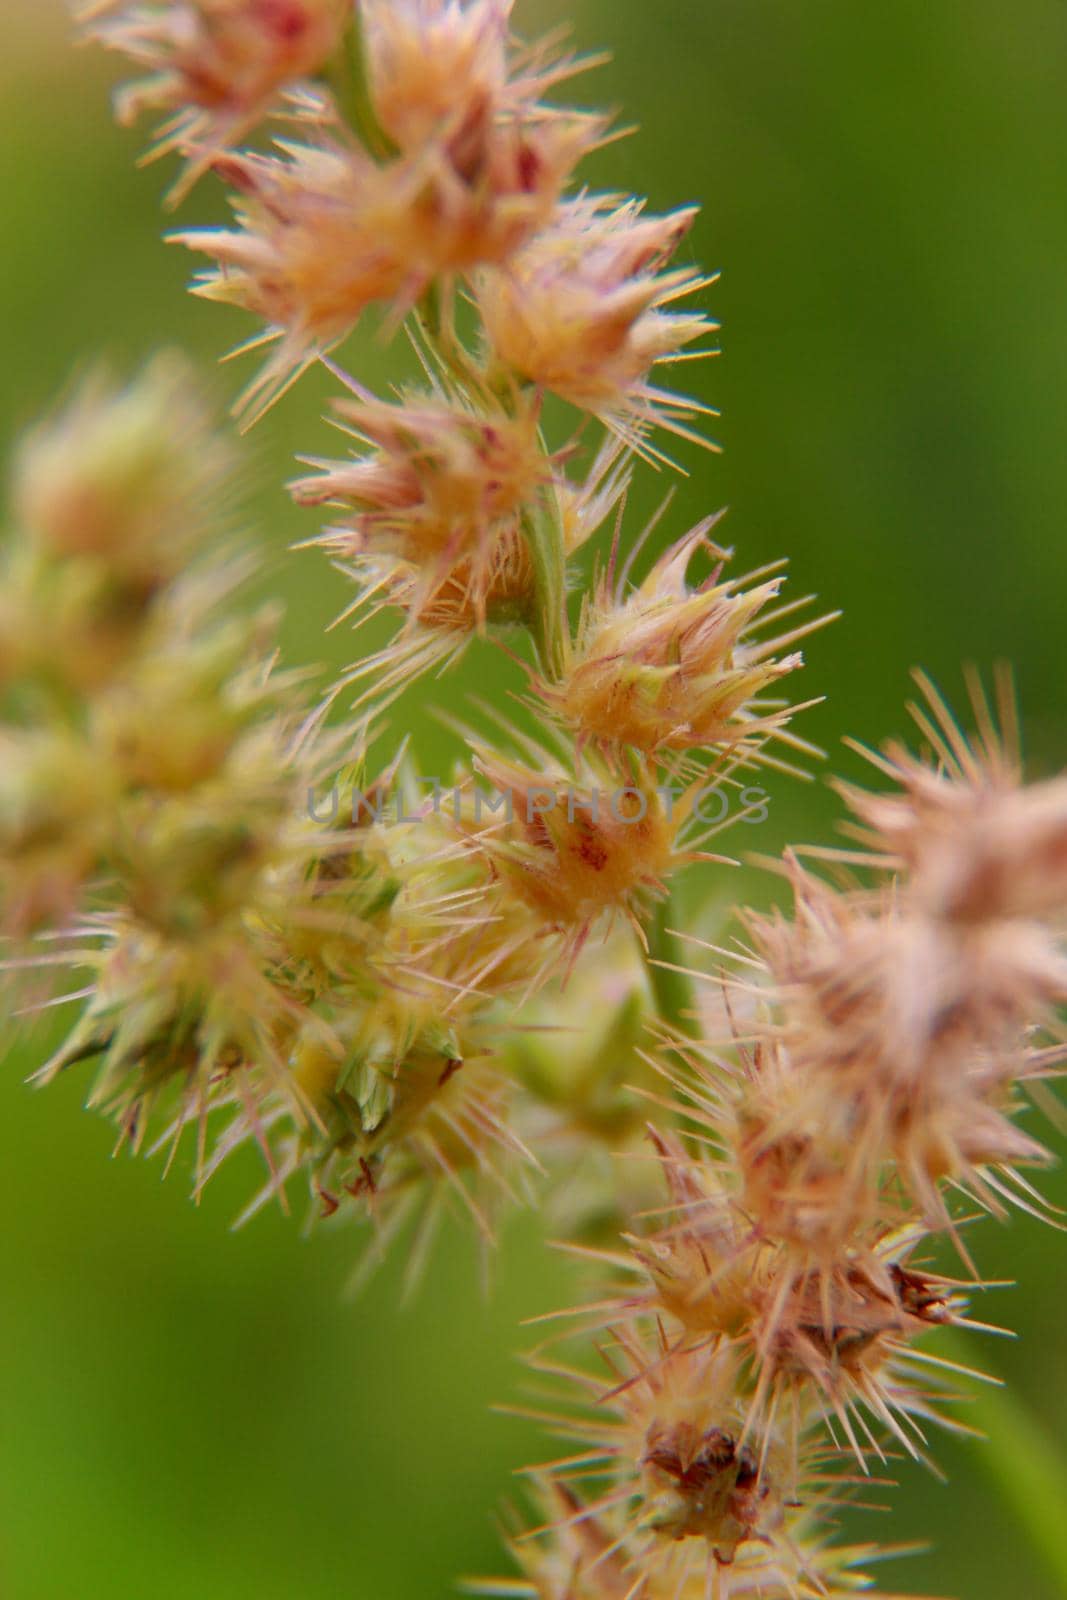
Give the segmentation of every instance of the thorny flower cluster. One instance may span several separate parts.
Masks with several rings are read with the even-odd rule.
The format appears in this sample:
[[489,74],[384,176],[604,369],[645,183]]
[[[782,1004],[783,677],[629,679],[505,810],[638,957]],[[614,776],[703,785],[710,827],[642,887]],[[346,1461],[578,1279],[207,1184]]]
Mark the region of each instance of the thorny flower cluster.
[[[476,1585],[477,1592],[549,1600],[778,1600],[870,1590],[862,1565],[882,1552],[833,1544],[836,1508],[895,1454],[926,1455],[925,1430],[951,1399],[950,1365],[921,1342],[938,1326],[968,1326],[973,1215],[1042,1205],[1023,1174],[1047,1155],[1015,1118],[1062,1060],[1057,1012],[1067,994],[1067,779],[1023,785],[1007,686],[993,711],[973,683],[976,735],[967,742],[930,683],[915,710],[923,751],[872,755],[886,793],[845,789],[855,848],[785,858],[793,915],[748,916],[732,951],[691,942],[679,958],[664,908],[674,874],[710,852],[693,798],[712,784],[736,790],[807,748],[790,727],[797,642],[823,620],[798,622],[777,568],[734,578],[709,517],[634,578],[641,540],[622,553],[626,489],[635,463],[664,460],[664,434],[698,440],[700,408],[658,380],[713,328],[687,300],[708,281],[675,258],[695,213],[654,215],[633,198],[575,188],[575,167],[611,135],[609,119],[554,99],[590,62],[513,36],[509,0],[96,0],[81,13],[86,33],[138,64],[118,115],[158,117],[155,151],[180,156],[179,198],[210,173],[227,187],[235,223],[177,236],[211,261],[195,292],[251,311],[266,362],[240,402],[250,422],[316,361],[339,381],[333,418],[352,443],[291,486],[298,504],[328,509],[319,543],[354,583],[353,612],[396,616],[393,643],[352,666],[356,708],[340,722],[310,678],[278,667],[275,614],[243,599],[253,562],[233,537],[233,462],[188,372],[164,356],[127,388],[92,379],[18,451],[0,591],[0,911],[25,1004],[78,1002],[81,1013],[40,1079],[92,1062],[94,1100],[133,1147],[193,1150],[197,1191],[232,1152],[258,1145],[267,1174],[248,1211],[305,1185],[313,1214],[368,1221],[368,1261],[399,1236],[415,1274],[445,1206],[459,1207],[487,1242],[505,1206],[564,1193],[577,1256],[597,1282],[563,1326],[585,1353],[573,1358],[550,1339],[532,1359],[566,1452],[533,1474],[539,1526],[513,1540],[520,1576]],[[524,660],[536,740],[498,714],[491,740],[466,732],[457,809],[408,800],[405,824],[377,808],[317,817],[306,796],[339,778],[366,797],[416,787],[402,757],[376,762],[386,706],[423,671],[448,664],[478,635]],[[383,399],[335,364],[330,353],[368,316],[386,338],[407,330],[423,376]],[[610,553],[578,596],[570,558],[609,525]],[[477,782],[501,796],[556,793],[558,804],[480,814]],[[961,1265],[955,1279],[933,1272],[927,1252],[947,1235]],[[600,792],[629,795],[629,813],[574,802]],[[606,1213],[614,1217],[615,1248],[589,1242]],[[80,973],[75,994],[54,993],[49,972]]]

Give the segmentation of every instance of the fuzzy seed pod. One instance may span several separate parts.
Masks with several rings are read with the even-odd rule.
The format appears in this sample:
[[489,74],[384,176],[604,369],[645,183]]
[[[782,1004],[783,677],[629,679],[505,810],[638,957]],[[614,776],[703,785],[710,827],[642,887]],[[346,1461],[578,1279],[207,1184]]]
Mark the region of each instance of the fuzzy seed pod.
[[562,935],[565,948],[575,955],[602,916],[622,916],[635,923],[642,897],[662,891],[665,879],[687,856],[678,841],[686,822],[686,806],[674,807],[675,797],[656,789],[646,774],[622,788],[606,769],[589,764],[570,777],[547,759],[542,767],[510,761],[484,749],[475,752],[475,768],[492,788],[495,805],[503,808],[503,828],[487,828],[479,844],[504,882],[544,924]]
[[522,547],[522,516],[533,514],[554,470],[539,440],[537,410],[526,405],[514,414],[431,397],[405,396],[399,403],[340,401],[334,407],[346,430],[372,446],[372,453],[349,462],[317,462],[322,474],[298,481],[291,489],[299,504],[331,504],[348,514],[332,526],[323,542],[344,561],[368,556],[392,559],[423,583],[424,599],[412,596],[410,610],[417,616],[453,569],[468,571],[472,606],[485,612],[492,598],[495,612],[501,612],[499,554],[502,543]]
[[966,739],[934,684],[922,673],[915,674],[923,700],[910,709],[936,761],[911,753],[900,741],[889,745],[882,756],[864,752],[896,786],[895,791],[873,794],[853,785],[837,785],[862,827],[862,843],[908,873],[916,900],[932,915],[959,922],[1044,918],[1061,919],[1067,896],[1067,779],[1061,776],[1024,785],[1011,680],[1005,673],[998,674],[996,718],[978,679],[970,674],[970,689],[978,730],[971,740]]
[[455,136],[466,126],[484,125],[510,101],[536,101],[537,88],[525,84],[509,92],[508,32],[511,0],[469,0],[461,5],[444,0],[369,0],[364,11],[372,99],[379,124],[399,150],[409,153],[425,146],[443,134]]
[[437,146],[381,165],[353,141],[325,135],[317,145],[282,142],[279,156],[231,155],[215,166],[235,192],[236,229],[202,229],[176,235],[176,241],[213,258],[218,267],[200,276],[195,292],[206,298],[237,305],[261,318],[279,345],[247,396],[268,405],[288,381],[347,336],[372,304],[387,307],[395,324],[409,312],[431,284],[490,262],[503,263],[551,214],[570,171],[594,140],[586,120],[560,116],[546,123],[536,159],[522,148],[514,134],[493,143],[491,166],[468,177]]
[[693,557],[702,549],[719,559],[724,554],[707,540],[711,520],[685,535],[656,561],[644,581],[626,595],[605,577],[584,605],[576,639],[559,684],[534,680],[535,693],[577,732],[580,742],[589,741],[609,758],[628,746],[648,757],[704,748],[722,754],[739,748],[753,755],[765,739],[784,727],[795,709],[760,699],[766,691],[803,663],[799,652],[777,657],[774,652],[821,625],[822,618],[778,638],[756,642],[752,633],[794,606],[764,612],[781,591],[778,577],[745,589],[743,579],[719,581],[720,564],[706,582],[691,590],[685,578]]
[[112,767],[101,763],[91,744],[80,733],[59,727],[29,729],[0,727],[0,925],[6,935],[20,938],[32,932],[66,925],[99,865],[102,851],[111,834],[118,787]]
[[128,125],[147,112],[166,118],[153,151],[159,156],[176,148],[188,157],[187,173],[174,194],[175,199],[221,154],[272,109],[281,90],[321,71],[339,44],[345,23],[346,0],[149,0],[148,4],[119,0],[90,0],[78,13],[87,35],[146,69],[148,75],[120,89],[117,98],[118,121]]
[[185,360],[172,352],[156,356],[125,389],[99,371],[83,382],[63,409],[25,434],[15,453],[11,495],[12,518],[42,553],[53,559],[97,561],[129,586],[150,591],[166,579],[177,575],[224,518],[235,463],[233,449],[217,431],[200,385]]
[[637,447],[646,428],[654,423],[688,435],[684,417],[698,407],[652,384],[651,369],[673,357],[712,327],[704,314],[667,309],[708,282],[694,269],[667,266],[697,214],[691,208],[661,217],[644,216],[640,203],[595,196],[578,198],[559,208],[551,225],[514,258],[507,272],[484,276],[478,301],[494,357],[523,378],[594,414]]

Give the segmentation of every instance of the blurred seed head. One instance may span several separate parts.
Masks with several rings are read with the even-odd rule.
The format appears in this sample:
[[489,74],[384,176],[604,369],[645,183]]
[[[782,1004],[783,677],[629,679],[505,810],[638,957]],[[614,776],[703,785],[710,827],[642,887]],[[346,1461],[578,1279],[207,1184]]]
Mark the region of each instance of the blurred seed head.
[[282,90],[321,72],[340,43],[350,0],[150,0],[143,4],[125,0],[90,0],[77,11],[87,37],[126,57],[147,74],[118,90],[116,108],[119,122],[130,125],[146,113],[164,117],[153,153],[160,155],[177,148],[187,159],[187,171],[175,194],[177,199],[226,147],[241,139],[260,119],[276,108]]

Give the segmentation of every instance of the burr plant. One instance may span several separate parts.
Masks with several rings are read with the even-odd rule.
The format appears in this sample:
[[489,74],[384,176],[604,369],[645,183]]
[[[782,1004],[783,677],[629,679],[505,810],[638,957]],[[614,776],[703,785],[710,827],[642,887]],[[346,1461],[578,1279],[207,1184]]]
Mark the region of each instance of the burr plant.
[[[790,851],[777,866],[788,912],[737,911],[733,942],[715,947],[673,924],[671,884],[696,861],[719,863],[724,887],[770,771],[788,778],[806,758],[802,642],[828,619],[786,592],[783,565],[738,572],[712,515],[647,555],[626,504],[630,479],[704,439],[705,408],[669,383],[666,368],[711,353],[706,276],[679,253],[695,214],[581,186],[580,162],[613,135],[611,117],[565,102],[592,60],[515,34],[510,0],[99,0],[81,11],[82,30],[135,65],[116,102],[121,121],[155,118],[153,154],[179,160],[176,199],[221,182],[234,214],[229,227],[183,228],[175,240],[208,261],[193,292],[248,312],[254,373],[236,408],[248,427],[315,363],[328,369],[344,455],[310,458],[291,484],[295,529],[348,575],[353,616],[392,618],[391,639],[331,685],[278,663],[276,614],[241,598],[256,559],[232,537],[233,449],[179,359],[160,356],[127,385],[94,377],[18,448],[0,585],[0,902],[12,983],[51,1004],[64,967],[75,973],[68,1035],[36,1079],[92,1070],[91,1102],[115,1121],[120,1142],[190,1157],[195,1192],[235,1150],[256,1146],[264,1175],[247,1208],[304,1198],[310,1217],[351,1225],[369,1262],[391,1241],[415,1277],[444,1208],[458,1209],[488,1248],[509,1209],[571,1197],[564,1212],[589,1289],[531,1356],[556,1448],[531,1477],[530,1527],[511,1538],[514,1575],[472,1583],[474,1593],[545,1600],[784,1600],[874,1591],[870,1565],[890,1547],[837,1540],[839,1507],[901,1455],[930,1460],[934,1425],[954,1426],[954,1362],[938,1352],[939,1332],[971,1325],[975,1215],[1044,1209],[1027,1173],[1050,1156],[1021,1113],[1053,1109],[1067,981],[1067,795],[1063,779],[1024,783],[1009,682],[970,683],[970,736],[925,678],[914,709],[918,747],[871,752],[872,789],[843,788],[853,834],[847,848]],[[394,734],[388,707],[422,675],[448,668],[476,637],[522,663],[526,709],[480,708],[448,783],[427,787]],[[407,332],[420,373],[377,395],[343,365],[345,339],[366,320],[393,350]]]

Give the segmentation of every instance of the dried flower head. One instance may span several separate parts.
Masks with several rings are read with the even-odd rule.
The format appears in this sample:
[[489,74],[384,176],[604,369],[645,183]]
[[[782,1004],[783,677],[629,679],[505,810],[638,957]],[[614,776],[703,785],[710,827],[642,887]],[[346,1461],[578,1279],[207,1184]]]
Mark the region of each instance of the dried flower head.
[[[231,452],[212,432],[199,392],[183,364],[162,356],[124,390],[98,377],[84,385],[65,409],[30,433],[16,457],[14,488],[16,523],[4,549],[0,578],[0,681],[5,721],[0,734],[6,752],[0,783],[0,916],[9,932],[25,932],[43,922],[64,926],[94,879],[110,864],[128,818],[122,808],[143,783],[128,736],[114,737],[121,698],[136,702],[139,725],[175,760],[183,724],[159,719],[163,701],[176,712],[194,697],[209,728],[227,720],[217,697],[227,669],[216,667],[207,686],[191,684],[204,651],[217,650],[221,635],[190,655],[188,631],[178,621],[195,609],[197,630],[211,632],[213,609],[231,588],[236,574],[223,563],[197,578],[176,578],[184,562],[199,553],[211,525],[218,531]],[[226,655],[229,671],[251,647],[247,626]],[[180,635],[181,672],[159,665]]]
[[[709,518],[680,539],[657,560],[642,583],[626,594],[625,577],[615,586],[610,569],[595,592],[585,597],[576,640],[559,683],[535,681],[536,694],[574,728],[581,742],[589,741],[609,758],[629,747],[651,757],[696,750],[757,752],[762,741],[785,726],[796,708],[761,698],[782,678],[803,664],[798,651],[780,657],[775,653],[820,625],[822,618],[773,639],[756,641],[753,631],[771,625],[795,605],[765,610],[779,595],[782,580],[776,577],[745,587],[752,580],[720,578],[724,555],[707,537],[714,520]],[[695,555],[703,550],[717,563],[711,577],[693,590],[686,576]]]
[[[46,706],[65,722],[87,694],[91,696],[115,678],[143,650],[162,597],[186,565],[200,556],[210,534],[226,537],[234,452],[214,431],[201,391],[183,362],[163,354],[124,389],[99,372],[81,385],[64,409],[29,432],[16,454],[13,477],[13,527],[0,556],[0,682],[28,714],[40,716]],[[234,581],[220,563],[206,587],[224,591]]]
[[371,98],[379,126],[399,150],[409,153],[441,138],[457,145],[487,138],[494,126],[525,124],[531,126],[554,115],[554,108],[542,103],[547,92],[595,64],[595,60],[560,54],[553,39],[524,46],[509,30],[514,0],[364,0],[364,21]]
[[660,217],[646,216],[639,202],[584,195],[560,207],[550,225],[513,258],[505,272],[484,275],[479,288],[479,304],[494,357],[523,378],[596,415],[638,449],[647,428],[654,423],[694,438],[684,419],[700,407],[654,385],[650,376],[655,365],[677,359],[682,349],[713,327],[704,314],[667,309],[708,283],[695,268],[667,266],[697,214],[691,208]]
[[1046,1161],[1042,1147],[1014,1123],[1014,1085],[1043,1070],[1046,1060],[1030,1041],[1028,1028],[1067,994],[1067,961],[1042,931],[1010,923],[952,924],[914,910],[907,897],[837,894],[807,874],[794,874],[798,911],[795,922],[753,920],[758,948],[778,988],[780,1070],[765,1080],[764,1104],[750,1125],[748,1164],[753,1172],[784,1163],[779,1181],[802,1188],[827,1227],[846,1236],[854,1207],[875,1208],[883,1165],[889,1159],[932,1223],[947,1218],[939,1188],[942,1178],[962,1186],[996,1210],[1003,1180],[987,1169],[1002,1168],[1011,1186],[1016,1165]]
[[201,385],[182,356],[164,352],[153,359],[133,382],[122,388],[101,370],[82,382],[64,407],[24,435],[15,454],[11,495],[12,518],[43,555],[62,561],[96,561],[132,589],[151,589],[182,571],[210,533],[217,537],[234,468],[234,450],[215,428]]
[[385,171],[355,145],[325,143],[321,146],[286,144],[279,156],[251,154],[228,157],[221,171],[233,189],[238,228],[194,230],[177,236],[177,241],[214,258],[218,269],[202,275],[195,292],[207,298],[241,306],[262,318],[278,348],[248,392],[248,401],[274,399],[287,381],[347,335],[371,304],[398,301],[407,310],[429,280],[416,255],[404,247],[413,189],[394,173]]
[[[414,1219],[409,1275],[416,1275],[445,1204],[459,1203],[488,1245],[500,1205],[515,1202],[537,1164],[514,1126],[515,1084],[493,1059],[499,1028],[491,1003],[526,981],[525,957],[537,932],[529,919],[519,919],[445,816],[428,810],[407,826],[377,818],[379,795],[374,784],[361,794],[351,820],[338,816],[318,840],[320,859],[301,881],[286,873],[262,916],[274,970],[304,1003],[303,1021],[287,1035],[287,1075],[251,1116],[235,1093],[228,1098],[233,1121],[220,1138],[209,1171],[241,1144],[256,1139],[271,1150],[270,1179],[245,1213],[284,1193],[291,1178],[305,1178],[318,1216],[369,1216],[383,1241]],[[308,1109],[305,1119],[293,1118],[292,1095]]]
[[499,555],[501,544],[521,548],[523,515],[534,515],[543,490],[552,482],[553,466],[540,441],[536,406],[522,405],[515,412],[429,396],[408,395],[397,402],[341,400],[334,407],[345,430],[372,447],[371,453],[347,462],[317,461],[321,474],[298,481],[292,488],[298,502],[309,505],[330,504],[347,513],[332,525],[322,543],[345,562],[369,555],[394,560],[424,588],[422,598],[411,596],[410,612],[416,618],[453,568],[468,570],[472,605],[483,624],[491,596],[497,613],[501,610]]
[[510,0],[369,0],[364,15],[369,94],[378,125],[398,155],[421,158],[427,173],[444,189],[458,183],[466,193],[473,234],[483,234],[472,260],[499,260],[549,218],[578,160],[601,140],[608,121],[602,116],[547,104],[542,98],[549,88],[583,70],[588,63],[555,54],[550,43],[525,48],[509,36]]
[[771,1547],[754,1541],[741,1545],[733,1561],[725,1567],[707,1557],[694,1540],[633,1551],[627,1504],[605,1508],[583,1499],[567,1482],[541,1476],[533,1481],[538,1526],[512,1537],[508,1544],[521,1577],[471,1581],[463,1586],[467,1594],[510,1600],[710,1600],[820,1600],[842,1600],[861,1591],[872,1600],[905,1600],[876,1589],[864,1566],[879,1560],[886,1553],[875,1546],[836,1546],[828,1543],[819,1513],[829,1508],[816,1501],[814,1507],[792,1511],[787,1537]]
[[502,108],[509,87],[508,37],[511,0],[394,0],[369,0],[365,7],[365,28],[374,108],[381,127],[400,150],[412,152],[466,122],[476,121]]
[[689,816],[684,796],[655,786],[651,774],[636,774],[625,787],[604,766],[588,761],[569,774],[545,752],[543,764],[514,761],[483,748],[474,750],[474,768],[492,786],[494,807],[502,808],[503,823],[491,824],[475,837],[506,884],[547,927],[560,933],[572,960],[601,918],[625,917],[639,930],[638,908],[643,897],[662,893],[666,879],[688,856],[680,840]]
[[319,73],[340,44],[348,0],[146,0],[89,0],[79,14],[88,35],[147,70],[147,75],[121,89],[116,99],[119,121],[129,125],[146,112],[165,117],[153,151],[159,155],[178,149],[190,163],[176,197],[226,148],[240,139],[273,108],[281,89]]
[[[695,1346],[668,1337],[662,1328],[645,1337],[632,1330],[617,1330],[600,1352],[609,1370],[608,1387],[595,1374],[534,1357],[534,1369],[564,1381],[566,1396],[577,1388],[584,1409],[576,1413],[573,1403],[550,1419],[554,1433],[573,1444],[575,1451],[538,1470],[556,1506],[556,1521],[536,1531],[544,1541],[528,1556],[515,1547],[528,1571],[550,1573],[552,1551],[575,1546],[573,1528],[583,1523],[611,1530],[613,1537],[596,1541],[601,1557],[620,1584],[600,1589],[591,1581],[597,1562],[590,1560],[586,1586],[558,1590],[564,1596],[644,1596],[766,1594],[784,1600],[818,1568],[812,1537],[840,1480],[828,1471],[837,1452],[810,1433],[805,1438],[803,1411],[760,1423],[749,1413],[743,1351],[728,1340]],[[827,1575],[851,1553],[827,1553]],[[579,1560],[572,1569],[575,1580],[585,1567]]]
[[[877,1432],[886,1427],[909,1454],[921,1454],[923,1438],[914,1418],[953,1425],[936,1407],[955,1395],[942,1393],[914,1340],[934,1327],[965,1322],[964,1286],[931,1272],[914,1259],[925,1229],[914,1217],[855,1233],[836,1257],[800,1254],[790,1234],[778,1235],[753,1211],[732,1149],[714,1149],[701,1138],[694,1153],[675,1136],[653,1132],[670,1202],[653,1233],[630,1238],[630,1271],[638,1269],[644,1289],[622,1288],[614,1305],[606,1304],[591,1315],[678,1327],[688,1341],[735,1341],[745,1356],[747,1414],[755,1421],[802,1409],[822,1408],[853,1449],[862,1472],[882,1451]],[[713,1076],[703,1073],[689,1083],[690,1114],[715,1094]]]
[[[256,657],[256,619],[190,640],[179,633],[169,662],[159,634],[160,657],[150,653],[90,708],[85,744],[111,787],[111,804],[95,833],[75,827],[72,836],[92,839],[103,884],[64,946],[69,965],[93,974],[87,1005],[68,1039],[39,1075],[43,1083],[78,1061],[97,1060],[100,1070],[91,1101],[117,1120],[124,1136],[138,1147],[151,1126],[176,1140],[186,1125],[198,1126],[198,1182],[204,1166],[207,1116],[234,1092],[255,1116],[255,1106],[285,1082],[285,1037],[304,1015],[304,997],[292,989],[274,956],[268,921],[282,884],[304,865],[300,829],[293,820],[306,785],[318,776],[317,758],[300,725],[303,713],[290,678],[270,679],[270,658]],[[287,1089],[293,1116],[303,1116],[298,1095]]]
[[911,1455],[924,1456],[923,1423],[959,1426],[940,1407],[959,1396],[944,1384],[942,1363],[914,1345],[917,1338],[944,1324],[966,1325],[964,1286],[935,1274],[914,1259],[925,1230],[915,1219],[853,1237],[835,1261],[800,1256],[791,1239],[775,1237],[748,1209],[732,1149],[712,1145],[707,1122],[697,1113],[717,1091],[712,1073],[678,1076],[677,1116],[689,1101],[688,1138],[649,1129],[667,1190],[668,1205],[647,1204],[641,1232],[624,1235],[629,1251],[600,1254],[611,1274],[601,1293],[566,1313],[566,1326],[614,1339],[619,1328],[631,1328],[638,1342],[655,1329],[672,1350],[732,1349],[737,1356],[738,1402],[746,1418],[746,1435],[758,1436],[790,1417],[818,1433],[820,1417],[851,1447],[861,1472],[869,1473],[871,1459],[884,1459],[883,1430]]
[[320,1217],[330,1218],[342,1210],[367,1217],[390,1234],[412,1222],[416,1232],[409,1248],[408,1280],[418,1272],[445,1207],[458,1204],[487,1246],[493,1244],[496,1216],[503,1205],[516,1205],[535,1168],[535,1160],[513,1129],[514,1085],[488,1060],[468,1053],[455,1036],[438,1027],[410,1040],[365,1039],[339,1060],[314,1042],[297,1057],[297,1081],[313,1093],[318,1119],[281,1148],[279,1184],[297,1167],[306,1174]]
[[19,938],[31,932],[66,925],[99,865],[102,848],[111,832],[117,787],[114,771],[100,762],[97,752],[80,732],[59,727],[21,728],[1,726],[0,735],[0,927],[6,935]]
[[661,1539],[675,1541],[693,1538],[706,1542],[716,1563],[730,1565],[742,1545],[755,1538],[764,1544],[782,1522],[781,1448],[773,1438],[753,1439],[739,1384],[740,1352],[727,1342],[694,1350],[679,1348],[647,1352],[629,1338],[621,1341],[632,1375],[613,1404],[621,1416],[620,1451],[627,1466],[632,1461],[639,1475],[640,1523]]
[[111,921],[86,931],[97,936],[71,962],[94,976],[90,1002],[63,1045],[35,1076],[44,1085],[77,1064],[95,1062],[98,1073],[88,1103],[118,1123],[121,1141],[139,1150],[153,1126],[162,1146],[174,1149],[186,1126],[199,1128],[197,1182],[202,1178],[208,1116],[232,1092],[239,1094],[252,1115],[269,1088],[281,1082],[284,1068],[275,1037],[290,1022],[291,1002],[264,974],[255,946],[238,920],[228,919],[200,932],[195,939],[169,937],[133,920]]
[[[357,587],[357,598],[345,614],[361,625],[384,609],[399,610],[407,620],[402,632],[380,651],[355,663],[345,681],[365,683],[364,699],[380,707],[407,688],[416,674],[460,656],[475,634],[530,628],[543,648],[551,636],[562,641],[567,562],[595,533],[625,493],[629,463],[614,442],[595,456],[583,483],[563,479],[557,457],[542,455],[536,479],[532,474],[534,457],[525,453],[535,427],[536,410],[517,402],[515,410],[481,413],[489,433],[462,412],[452,412],[438,434],[435,413],[417,413],[416,426],[426,421],[425,450],[408,436],[405,409],[383,408],[383,429],[406,450],[379,454],[351,467],[326,463],[329,479],[340,487],[350,481],[379,496],[380,506],[336,529],[327,529],[320,542],[342,557],[341,566]],[[295,486],[300,497],[316,497],[327,480],[307,479]],[[471,506],[470,515],[452,517],[452,505]],[[455,550],[438,543],[450,527]],[[553,650],[541,648],[541,658],[553,658]],[[526,500],[518,502],[526,478]]]
[[930,753],[916,756],[900,741],[888,745],[883,754],[862,751],[896,785],[894,791],[874,794],[853,785],[837,785],[862,827],[861,843],[910,877],[914,895],[928,913],[958,922],[1058,917],[1067,898],[1067,779],[1060,777],[1024,785],[1011,677],[1001,671],[996,680],[996,715],[976,675],[969,674],[970,696],[978,731],[968,740],[935,685],[923,673],[915,674],[922,699],[909,708]]
[[196,229],[176,239],[219,263],[199,280],[197,294],[250,310],[265,322],[278,347],[249,394],[268,400],[315,358],[347,336],[371,304],[389,305],[396,321],[409,312],[431,284],[484,262],[504,260],[552,210],[562,183],[590,141],[585,125],[560,120],[547,124],[544,150],[535,168],[514,148],[497,151],[495,165],[472,184],[436,149],[380,165],[356,143],[326,136],[317,144],[282,143],[279,155],[236,154],[215,165],[236,194],[237,229]]

